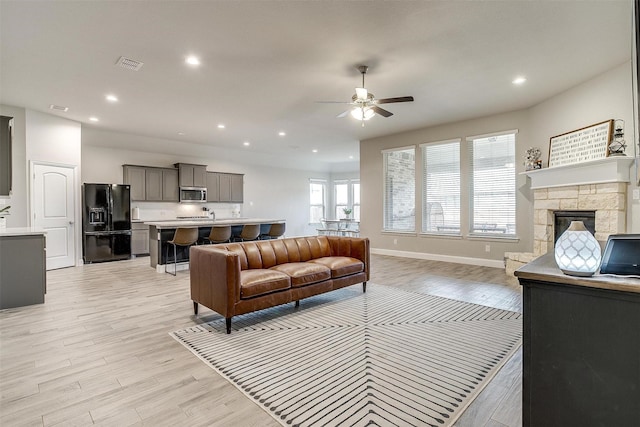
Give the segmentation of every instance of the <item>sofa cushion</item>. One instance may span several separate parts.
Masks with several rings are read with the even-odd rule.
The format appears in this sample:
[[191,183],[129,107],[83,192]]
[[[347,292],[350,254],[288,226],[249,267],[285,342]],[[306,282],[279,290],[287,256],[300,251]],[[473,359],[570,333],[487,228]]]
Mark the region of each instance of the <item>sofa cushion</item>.
[[311,260],[308,262],[319,264],[325,266],[331,270],[331,277],[334,278],[342,277],[357,273],[364,271],[364,263],[356,258],[340,256],[330,256]]
[[331,272],[329,268],[319,264],[308,262],[293,262],[275,266],[270,269],[286,274],[291,278],[291,287],[298,287],[330,279],[331,277]]
[[240,277],[241,281],[240,286],[240,298],[243,299],[255,297],[277,291],[285,290],[291,287],[291,281],[289,276],[280,272],[268,269],[252,269],[240,271]]

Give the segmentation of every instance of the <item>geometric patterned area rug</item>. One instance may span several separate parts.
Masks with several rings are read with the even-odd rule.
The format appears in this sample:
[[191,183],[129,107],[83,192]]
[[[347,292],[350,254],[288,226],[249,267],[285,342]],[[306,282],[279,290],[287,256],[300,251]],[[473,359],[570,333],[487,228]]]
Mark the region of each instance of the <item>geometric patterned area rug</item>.
[[224,318],[171,333],[173,337],[232,383],[283,425],[292,426],[451,426],[520,345],[522,333],[522,314],[430,295],[413,293],[369,283],[365,294],[360,286],[353,286],[302,300],[297,310],[292,303],[232,318],[232,334],[226,335]]

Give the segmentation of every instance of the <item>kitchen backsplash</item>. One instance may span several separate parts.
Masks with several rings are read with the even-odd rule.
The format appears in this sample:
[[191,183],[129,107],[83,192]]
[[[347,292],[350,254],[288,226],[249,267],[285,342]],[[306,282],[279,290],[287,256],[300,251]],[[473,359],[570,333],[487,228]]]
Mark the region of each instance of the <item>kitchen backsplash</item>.
[[[195,216],[206,216],[213,210],[217,219],[242,217],[242,204],[208,203],[191,204],[187,203],[169,203],[139,202],[131,202],[132,216],[134,208],[138,208],[139,220],[167,220],[174,219],[178,217]],[[203,211],[203,207],[209,208],[209,211]]]

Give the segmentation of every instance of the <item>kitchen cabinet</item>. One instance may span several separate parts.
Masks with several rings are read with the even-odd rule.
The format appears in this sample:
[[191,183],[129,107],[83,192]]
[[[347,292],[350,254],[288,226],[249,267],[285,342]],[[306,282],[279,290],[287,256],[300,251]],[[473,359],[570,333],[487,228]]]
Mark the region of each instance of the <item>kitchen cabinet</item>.
[[179,175],[178,170],[174,169],[163,169],[162,201],[166,201],[179,202]]
[[12,308],[44,303],[46,290],[46,273],[45,240],[44,231],[40,232],[27,228],[8,228],[0,231],[0,281],[0,309]]
[[123,184],[130,184],[130,195],[132,201],[146,201],[146,168],[141,166],[123,165],[123,175],[124,173]]
[[162,169],[150,168],[146,168],[145,173],[145,185],[146,201],[163,201],[163,178]]
[[243,201],[243,180],[244,176],[240,174],[230,174],[230,186],[231,202],[242,203]]
[[216,172],[207,172],[207,202],[220,202],[220,193],[219,189],[220,183],[220,174]]
[[179,187],[207,187],[206,165],[199,165],[180,163],[176,163],[174,167],[178,168],[179,174]]
[[220,202],[243,203],[243,181],[244,175],[240,174],[213,172],[207,172],[207,202]]
[[12,191],[12,151],[13,119],[12,117],[4,116],[0,116],[0,196],[10,196]]
[[124,184],[130,184],[131,198],[132,201],[154,201],[175,202],[179,202],[179,175],[177,169],[151,167],[128,165],[123,165]]
[[149,254],[149,227],[143,223],[137,223],[133,222],[132,225],[132,236],[131,240],[132,254],[136,256]]

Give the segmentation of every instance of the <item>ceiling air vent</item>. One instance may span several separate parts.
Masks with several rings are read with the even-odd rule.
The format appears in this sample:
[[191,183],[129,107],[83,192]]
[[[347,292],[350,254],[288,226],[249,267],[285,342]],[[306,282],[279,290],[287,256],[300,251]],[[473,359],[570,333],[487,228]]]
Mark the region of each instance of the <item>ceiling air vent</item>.
[[49,107],[52,110],[64,112],[66,112],[70,109],[67,107],[61,106],[53,104],[50,104]]
[[123,68],[134,71],[139,71],[144,64],[144,63],[139,61],[121,56],[118,60],[116,64],[117,65]]

